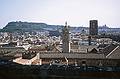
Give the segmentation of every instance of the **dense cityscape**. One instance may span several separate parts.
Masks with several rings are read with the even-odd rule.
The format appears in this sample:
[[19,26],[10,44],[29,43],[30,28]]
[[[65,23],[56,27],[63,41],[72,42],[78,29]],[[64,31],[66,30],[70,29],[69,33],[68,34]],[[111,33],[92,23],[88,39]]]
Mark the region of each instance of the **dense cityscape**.
[[[55,26],[49,25],[48,27],[43,24],[45,23],[37,23],[17,22],[13,22],[9,23],[4,28],[0,30],[0,68],[0,77],[1,79],[8,78],[31,78],[29,79],[36,78],[42,78],[44,79],[49,78],[53,79],[54,78],[63,78],[67,79],[80,78],[91,78],[95,77],[105,78],[103,77],[110,78],[119,78],[120,66],[120,32],[119,28],[114,28],[110,29],[105,24],[103,27],[99,27],[98,22],[98,20],[90,20],[89,23],[89,27],[82,27],[76,30],[74,30],[78,27],[72,27],[66,22],[65,21],[65,25],[53,25]],[[41,27],[47,28],[47,30],[46,30]],[[35,25],[34,27],[31,25]],[[27,27],[27,29],[24,28]]]
[[0,79],[91,79],[89,78],[96,79],[120,79],[120,0],[0,0]]

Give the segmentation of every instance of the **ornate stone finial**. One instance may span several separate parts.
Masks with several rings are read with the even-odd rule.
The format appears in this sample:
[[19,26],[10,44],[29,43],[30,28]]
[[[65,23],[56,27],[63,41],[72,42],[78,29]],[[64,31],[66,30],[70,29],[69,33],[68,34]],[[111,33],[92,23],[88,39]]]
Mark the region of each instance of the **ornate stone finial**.
[[65,23],[65,26],[67,26],[67,20]]

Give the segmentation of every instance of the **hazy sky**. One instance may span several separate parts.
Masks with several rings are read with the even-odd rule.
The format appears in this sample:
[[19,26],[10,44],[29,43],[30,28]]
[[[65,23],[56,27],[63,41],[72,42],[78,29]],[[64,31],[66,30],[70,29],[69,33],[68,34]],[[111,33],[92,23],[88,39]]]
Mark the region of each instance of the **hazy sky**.
[[89,20],[93,19],[97,19],[99,21],[99,25],[103,25],[106,24],[110,27],[119,27],[120,29],[120,0],[0,0],[0,28],[4,27],[8,22],[13,21],[19,21],[36,22],[43,22],[49,24],[57,24],[64,25],[65,21],[68,21],[68,24],[71,26],[89,26]]

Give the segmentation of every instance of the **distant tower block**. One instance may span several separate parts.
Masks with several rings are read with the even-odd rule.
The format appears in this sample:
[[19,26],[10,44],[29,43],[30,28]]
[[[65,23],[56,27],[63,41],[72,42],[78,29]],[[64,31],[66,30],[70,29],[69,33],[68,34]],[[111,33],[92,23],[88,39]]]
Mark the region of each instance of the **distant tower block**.
[[98,35],[98,21],[96,20],[90,20],[90,24],[89,33],[91,35]]
[[68,26],[66,21],[65,25],[62,30],[62,44],[63,42],[62,49],[63,53],[66,53],[70,52],[70,46],[69,39],[70,41],[69,32],[69,26]]

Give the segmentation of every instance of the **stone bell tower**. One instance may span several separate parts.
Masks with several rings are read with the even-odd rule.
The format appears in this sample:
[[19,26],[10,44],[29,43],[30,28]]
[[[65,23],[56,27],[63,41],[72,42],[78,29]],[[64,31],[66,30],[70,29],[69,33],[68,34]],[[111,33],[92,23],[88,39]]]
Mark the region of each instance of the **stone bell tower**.
[[62,30],[62,44],[63,42],[62,48],[62,52],[65,53],[69,53],[70,51],[70,44],[69,40],[70,42],[69,31],[69,25],[68,27],[67,22],[65,22],[65,25]]

